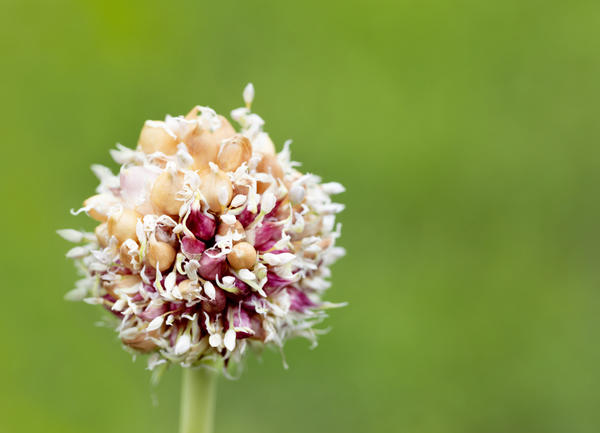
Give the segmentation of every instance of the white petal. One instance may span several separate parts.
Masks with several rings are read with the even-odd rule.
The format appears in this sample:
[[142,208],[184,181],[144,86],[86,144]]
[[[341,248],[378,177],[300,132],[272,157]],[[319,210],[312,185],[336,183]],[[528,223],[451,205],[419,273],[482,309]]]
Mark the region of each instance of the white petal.
[[242,205],[246,200],[246,196],[242,194],[238,194],[232,199],[231,206],[233,207],[237,207]]
[[209,337],[209,345],[212,347],[218,347],[220,346],[222,342],[222,338],[220,334],[214,334]]
[[249,110],[245,107],[241,107],[231,111],[231,115],[232,119],[239,123],[242,119],[242,118],[248,114]]
[[331,194],[337,194],[345,192],[345,190],[344,186],[337,182],[328,182],[330,183],[325,183],[321,185],[322,189],[327,194],[333,195]]
[[191,345],[191,339],[189,334],[185,333],[179,337],[175,346],[175,353],[176,355],[180,355],[188,351]]
[[57,234],[67,241],[77,243],[77,242],[81,242],[84,238],[84,234],[81,232],[77,230],[69,229],[60,229],[62,230],[57,230]]
[[304,199],[305,195],[305,189],[301,185],[295,184],[290,188],[289,195],[289,197],[292,203],[293,204],[297,204],[301,203]]
[[121,298],[114,303],[111,309],[115,311],[122,311],[125,306],[127,303],[126,299]]
[[224,223],[228,225],[232,225],[235,224],[236,220],[236,218],[234,215],[228,214],[224,214],[220,216],[222,217],[221,218]]
[[295,259],[296,255],[289,253],[279,253],[281,254],[266,253],[263,257],[263,261],[272,266],[276,266],[288,263]]
[[235,349],[236,341],[236,333],[233,329],[229,329],[226,333],[224,339],[224,344],[226,348],[230,351],[232,351]]
[[244,89],[243,92],[243,99],[246,105],[250,105],[254,99],[255,91],[254,87],[252,83],[248,83]]
[[143,220],[138,220],[136,224],[136,235],[140,243],[140,244],[144,244],[146,241],[146,237],[144,229],[144,225],[142,221]]
[[218,201],[222,206],[226,206],[228,204],[227,200],[229,196],[229,192],[226,187],[220,187],[217,192],[217,197]]
[[162,324],[164,320],[164,316],[161,315],[153,319],[149,324],[147,328],[147,331],[152,331],[158,329]]
[[214,300],[216,297],[216,293],[214,285],[209,281],[206,281],[204,284],[204,291],[208,297],[212,300]]
[[177,272],[173,271],[165,278],[165,287],[167,291],[172,291],[175,286],[176,280],[176,273]]
[[74,289],[65,294],[64,299],[70,301],[79,301],[83,300],[86,296],[88,291],[86,287],[78,287]]
[[73,248],[66,253],[66,257],[71,259],[80,258],[85,256],[89,254],[89,249],[86,247],[82,247],[78,246]]
[[261,213],[267,214],[271,212],[275,206],[276,204],[276,198],[274,194],[268,191],[262,195],[261,202]]
[[254,280],[256,279],[256,275],[249,270],[247,269],[242,269],[239,271],[239,275],[242,280]]

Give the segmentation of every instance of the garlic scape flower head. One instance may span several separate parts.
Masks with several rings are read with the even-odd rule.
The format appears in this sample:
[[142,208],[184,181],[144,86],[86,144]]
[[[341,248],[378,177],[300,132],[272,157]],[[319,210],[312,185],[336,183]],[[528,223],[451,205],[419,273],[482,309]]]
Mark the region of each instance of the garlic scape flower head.
[[186,366],[239,362],[248,346],[283,345],[286,339],[299,335],[315,342],[319,331],[314,327],[325,318],[325,310],[338,305],[322,301],[322,295],[328,287],[329,266],[345,253],[336,243],[341,231],[334,217],[344,206],[331,201],[331,195],[345,191],[339,183],[324,183],[315,175],[301,173],[290,159],[289,141],[278,154],[269,135],[263,131],[264,121],[250,110],[255,88],[248,84],[243,94],[245,106],[232,111],[231,116],[241,126],[237,132],[227,119],[207,107],[197,106],[184,116],[166,116],[165,121],[145,121],[135,151],[119,145],[110,154],[121,167],[116,176],[106,167],[95,165],[91,168],[101,181],[96,191],[75,214],[84,212],[99,223],[93,234],[69,229],[58,231],[65,239],[80,244],[67,252],[67,257],[74,259],[84,276],[66,298],[101,305],[115,317],[119,337],[126,347],[137,353],[150,353],[149,368],[171,361]]

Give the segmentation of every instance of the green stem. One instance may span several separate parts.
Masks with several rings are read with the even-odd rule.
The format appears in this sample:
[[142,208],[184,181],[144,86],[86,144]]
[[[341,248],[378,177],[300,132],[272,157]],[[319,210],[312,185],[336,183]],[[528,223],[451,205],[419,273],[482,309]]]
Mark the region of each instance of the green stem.
[[205,368],[183,368],[182,377],[182,385],[180,417],[180,426],[179,433],[213,433],[214,417],[216,402],[216,390],[217,374]]

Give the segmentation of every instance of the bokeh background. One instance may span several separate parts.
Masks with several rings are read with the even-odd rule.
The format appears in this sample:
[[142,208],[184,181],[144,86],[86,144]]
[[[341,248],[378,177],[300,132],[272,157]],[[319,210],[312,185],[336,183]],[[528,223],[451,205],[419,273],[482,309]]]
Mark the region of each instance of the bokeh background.
[[63,257],[69,245],[54,233],[60,227],[90,228],[85,216],[73,217],[67,212],[91,194],[97,182],[88,167],[93,163],[112,164],[107,151],[117,142],[133,147],[144,119],[187,112],[194,104],[207,104],[224,113],[240,105],[243,86],[251,80],[258,91],[254,107],[267,121],[266,127],[280,148],[285,139],[294,138],[293,155],[309,171],[346,184],[343,239],[348,255],[335,268],[329,300],[350,302],[347,308],[331,312],[331,331],[312,352],[305,341],[290,341],[285,350],[290,369],[285,371],[277,351],[251,357],[240,381],[220,381],[216,432],[244,432],[579,433],[600,431],[600,277],[599,260],[600,186],[600,3],[592,1],[503,0],[499,1],[231,1],[2,0],[0,18],[1,209],[1,280],[0,432],[173,432],[177,429],[180,370],[172,367],[154,389],[142,358],[133,363],[110,330],[93,326],[103,315],[96,307],[62,301],[76,279],[72,264]]

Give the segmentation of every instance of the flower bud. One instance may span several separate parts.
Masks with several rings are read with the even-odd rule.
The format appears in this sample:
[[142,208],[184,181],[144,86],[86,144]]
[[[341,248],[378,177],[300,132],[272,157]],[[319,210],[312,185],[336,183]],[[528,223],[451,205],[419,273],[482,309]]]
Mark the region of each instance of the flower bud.
[[255,249],[250,243],[246,242],[241,242],[235,245],[234,244],[232,251],[227,255],[227,259],[232,267],[235,269],[249,269],[253,267],[256,262],[257,258],[257,254]]
[[184,138],[184,141],[190,153],[194,160],[194,164],[193,168],[196,170],[203,170],[208,168],[210,162],[215,162],[222,141],[234,135],[235,130],[225,117],[219,116],[221,123],[221,127],[214,131],[204,129],[197,125],[192,128]]
[[200,189],[209,206],[210,210],[216,213],[220,213],[228,206],[232,199],[233,193],[232,185],[227,174],[217,168],[215,168],[214,164],[210,171],[205,172],[201,177],[201,184]]
[[168,215],[178,215],[181,206],[183,201],[177,199],[177,194],[183,187],[183,175],[180,173],[172,173],[166,169],[155,181],[152,188],[150,197],[152,204],[158,211]]
[[176,252],[174,248],[167,243],[158,241],[152,239],[148,242],[146,258],[148,262],[152,267],[157,268],[162,272],[169,269],[175,260]]
[[120,245],[128,239],[137,240],[136,228],[137,222],[142,216],[133,210],[129,209],[124,209],[119,213],[117,213],[110,216],[107,223],[108,232],[111,236],[115,236]]
[[217,157],[217,163],[220,168],[225,171],[234,171],[243,163],[248,161],[252,155],[252,149],[249,139],[239,134],[238,134],[222,142]]
[[226,271],[226,265],[225,256],[214,257],[221,251],[217,248],[212,248],[203,252],[199,262],[200,264],[198,271],[201,277],[207,280],[214,280],[218,277],[223,277]]
[[198,208],[193,207],[186,221],[186,225],[191,232],[198,238],[204,240],[209,240],[214,236],[216,228],[216,223],[215,219],[212,215],[208,215],[204,213]]
[[152,121],[147,121],[142,129],[138,142],[138,146],[140,146],[144,153],[149,154],[156,152],[161,152],[167,155],[174,155],[177,151],[177,145],[179,141],[173,133],[167,130],[162,122]]
[[94,231],[95,233],[96,238],[100,247],[105,248],[108,244],[110,236],[108,232],[108,230],[107,223],[102,223],[96,227]]

